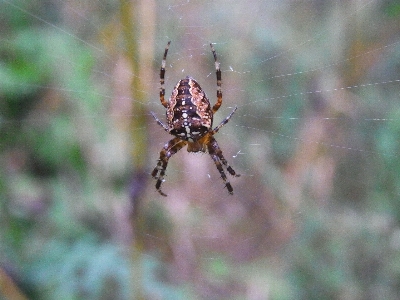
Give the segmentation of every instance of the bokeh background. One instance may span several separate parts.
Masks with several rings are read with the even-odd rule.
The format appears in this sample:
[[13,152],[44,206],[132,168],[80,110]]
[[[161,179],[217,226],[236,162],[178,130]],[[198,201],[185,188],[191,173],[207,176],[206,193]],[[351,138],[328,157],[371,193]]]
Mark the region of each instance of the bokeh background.
[[[400,5],[396,0],[298,1],[201,1],[197,0],[125,1],[0,0],[0,299],[399,299],[400,295]],[[209,154],[190,154],[184,149],[171,158],[163,188],[169,197],[158,195],[150,174],[165,143],[171,138],[150,116],[151,110],[164,120],[165,110],[159,102],[159,70],[164,49],[168,40],[172,41],[167,60],[166,91],[167,97],[178,80],[189,74],[197,79],[214,104],[216,93],[215,69],[209,43],[213,42],[222,68],[223,104],[215,117],[216,125],[238,105],[238,111],[216,136],[227,160],[242,177],[231,179],[234,195],[228,194]]]

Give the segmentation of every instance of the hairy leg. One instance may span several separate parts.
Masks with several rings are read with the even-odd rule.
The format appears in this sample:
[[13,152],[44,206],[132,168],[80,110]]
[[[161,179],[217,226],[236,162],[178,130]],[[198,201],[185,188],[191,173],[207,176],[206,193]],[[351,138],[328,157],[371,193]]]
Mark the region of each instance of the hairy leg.
[[237,109],[237,106],[235,106],[234,110],[216,127],[214,128],[212,132],[214,132],[211,134],[214,134],[218,132],[220,128],[224,126],[226,124],[227,124],[230,119],[233,115]]
[[165,80],[165,73],[166,59],[169,47],[169,46],[171,42],[169,41],[165,49],[164,56],[163,55],[162,65],[160,71],[160,100],[162,105],[163,105],[166,109],[168,104],[164,97],[165,95],[165,84],[164,86]]
[[224,157],[220,148],[216,140],[212,137],[210,142],[208,146],[208,149],[209,153],[213,160],[230,194],[233,194],[233,189],[231,185],[226,176],[222,166],[223,164],[227,169],[227,171],[233,176],[237,176],[235,177],[241,176],[235,172]]
[[155,116],[154,112],[150,112],[153,117],[160,126],[163,127],[164,130],[169,133],[169,129],[162,121],[158,119],[156,115]]
[[214,58],[216,71],[217,83],[217,101],[215,105],[214,105],[212,109],[214,114],[218,109],[219,109],[222,104],[222,86],[221,88],[222,82],[220,66],[220,63],[218,62],[216,52],[212,44],[210,44],[211,48]]
[[156,166],[152,172],[152,176],[157,180],[156,184],[156,188],[159,193],[164,196],[168,196],[166,194],[161,191],[161,185],[164,180],[164,177],[168,163],[169,158],[179,151],[180,149],[186,145],[186,141],[184,141],[178,138],[174,138],[168,142],[163,148],[160,153],[160,156]]

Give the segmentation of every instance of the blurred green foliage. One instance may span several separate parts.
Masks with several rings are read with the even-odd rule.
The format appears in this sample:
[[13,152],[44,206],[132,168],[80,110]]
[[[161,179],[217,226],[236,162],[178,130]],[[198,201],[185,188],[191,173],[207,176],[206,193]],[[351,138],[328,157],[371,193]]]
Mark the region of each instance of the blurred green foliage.
[[[175,40],[170,50],[167,75],[168,85],[182,69],[180,63],[192,62],[188,67],[201,74],[210,74],[203,49],[198,61],[192,60],[192,40],[182,37],[200,36],[200,44],[208,45],[210,39],[218,44],[217,51],[223,67],[225,101],[222,110],[239,104],[238,111],[220,136],[227,153],[244,152],[232,165],[242,169],[244,176],[233,182],[236,199],[228,198],[216,183],[197,192],[193,179],[177,158],[169,171],[168,189],[186,191],[183,206],[177,198],[158,199],[151,182],[146,195],[145,228],[146,249],[143,258],[143,287],[149,299],[397,299],[400,293],[400,148],[399,72],[400,68],[399,5],[396,1],[375,1],[352,6],[353,1],[331,3],[318,1],[296,2],[254,1],[245,9],[239,4],[195,3],[198,13],[185,1],[165,1],[157,9],[157,49],[152,78],[143,78],[144,83],[156,81],[144,94],[157,99],[160,61],[166,38]],[[1,1],[0,7],[0,165],[0,267],[8,271],[29,299],[128,299],[133,297],[132,278],[135,274],[129,253],[130,225],[124,213],[128,209],[129,155],[118,150],[129,146],[121,120],[124,115],[113,116],[114,111],[127,113],[123,81],[125,72],[120,61],[118,11],[113,1],[86,4],[55,1]],[[156,157],[165,140],[151,144],[152,159]],[[152,100],[150,110],[160,103]]]

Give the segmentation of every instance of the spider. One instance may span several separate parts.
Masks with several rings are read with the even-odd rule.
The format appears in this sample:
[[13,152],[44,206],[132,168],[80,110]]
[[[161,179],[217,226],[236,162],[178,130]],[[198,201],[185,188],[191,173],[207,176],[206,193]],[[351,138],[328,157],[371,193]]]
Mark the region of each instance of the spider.
[[211,108],[210,102],[206,95],[196,80],[188,76],[177,83],[174,88],[168,102],[164,98],[165,92],[164,79],[167,53],[171,42],[169,41],[165,49],[160,72],[160,99],[161,103],[166,109],[167,126],[158,119],[152,111],[151,114],[160,126],[167,132],[174,136],[162,149],[156,166],[152,172],[152,175],[157,181],[155,186],[160,195],[167,196],[161,189],[169,159],[187,144],[187,152],[208,152],[213,160],[222,178],[229,193],[233,195],[233,189],[224,172],[223,165],[232,176],[240,177],[229,164],[224,157],[220,148],[214,136],[230,119],[237,109],[237,107],[216,127],[212,130],[213,116],[218,110],[222,103],[221,76],[220,63],[218,62],[216,52],[212,44],[210,44],[215,63],[217,82],[217,103]]

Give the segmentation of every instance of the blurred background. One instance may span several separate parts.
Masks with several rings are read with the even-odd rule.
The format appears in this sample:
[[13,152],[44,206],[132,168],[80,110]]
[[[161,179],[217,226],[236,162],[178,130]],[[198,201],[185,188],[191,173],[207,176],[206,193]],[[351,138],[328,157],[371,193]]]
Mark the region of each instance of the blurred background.
[[[396,299],[400,298],[400,4],[397,0],[297,1],[199,1],[193,0],[125,1],[0,0],[0,299]],[[151,174],[163,146],[172,138],[152,119],[150,111],[165,121],[165,109],[159,101],[159,72],[165,47],[170,39],[171,43],[166,66],[166,98],[179,79],[189,75],[198,80],[213,104],[216,100],[215,67],[209,43],[214,43],[222,70],[223,103],[214,120],[216,126],[238,105],[237,113],[215,136],[228,162],[242,177],[230,178],[235,194],[229,195],[209,154],[189,154],[185,148],[171,158],[162,188],[169,197],[162,197],[156,190]]]

